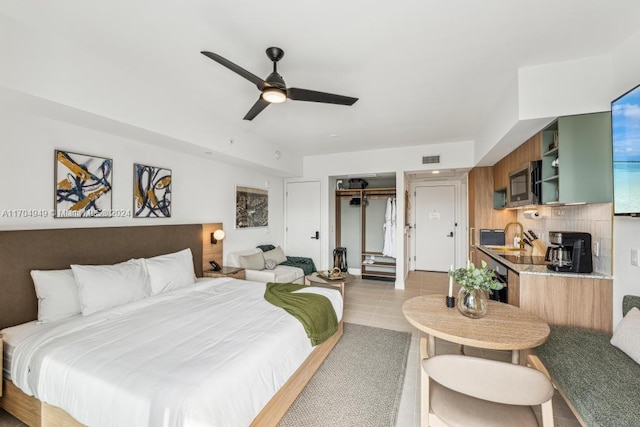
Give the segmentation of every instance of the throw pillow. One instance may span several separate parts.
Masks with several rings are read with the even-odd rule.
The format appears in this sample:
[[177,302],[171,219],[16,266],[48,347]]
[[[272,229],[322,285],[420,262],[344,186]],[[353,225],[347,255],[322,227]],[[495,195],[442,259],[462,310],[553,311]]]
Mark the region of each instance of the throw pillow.
[[38,299],[38,322],[45,323],[69,317],[80,314],[81,310],[79,297],[75,277],[71,269],[64,270],[32,270],[31,274],[35,287],[36,294]]
[[248,270],[263,270],[265,267],[265,262],[264,257],[262,252],[257,252],[257,253],[249,255],[240,256],[239,258],[240,266]]
[[637,307],[633,307],[626,315],[616,328],[610,343],[621,350],[630,357],[637,363],[640,364],[640,311]]
[[156,294],[169,291],[195,283],[195,277],[193,257],[190,247],[186,249],[173,253],[158,256],[150,258],[144,260],[150,280],[151,294]]
[[278,264],[277,263],[275,260],[271,259],[265,259],[265,268],[269,270],[274,270]]
[[84,316],[100,311],[142,299],[149,295],[149,281],[143,259],[133,259],[125,262],[113,265],[71,265],[78,287],[81,311]]
[[277,264],[280,264],[286,261],[287,261],[287,259],[281,247],[277,246],[276,248],[269,251],[264,252],[264,258],[267,259],[271,259],[275,260]]

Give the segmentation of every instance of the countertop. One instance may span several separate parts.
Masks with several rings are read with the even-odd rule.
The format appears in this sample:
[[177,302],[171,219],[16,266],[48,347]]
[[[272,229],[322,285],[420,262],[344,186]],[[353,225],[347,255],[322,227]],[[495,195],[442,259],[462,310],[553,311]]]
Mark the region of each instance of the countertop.
[[[475,247],[515,272],[519,274],[532,274],[552,276],[561,276],[582,277],[596,279],[612,279],[611,276],[596,272],[590,273],[573,273],[557,272],[547,269],[546,265],[516,264],[506,260],[500,256],[500,252],[482,245]],[[513,251],[508,253],[513,254]]]

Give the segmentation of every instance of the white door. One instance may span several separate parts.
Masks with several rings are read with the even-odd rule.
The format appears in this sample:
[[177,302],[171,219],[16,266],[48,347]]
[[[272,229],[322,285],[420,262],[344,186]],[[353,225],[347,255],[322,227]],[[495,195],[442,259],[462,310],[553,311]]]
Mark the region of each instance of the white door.
[[285,202],[286,206],[285,243],[285,251],[288,256],[295,256],[308,257],[313,259],[316,268],[320,268],[321,243],[320,238],[320,217],[321,209],[320,181],[308,181],[306,182],[290,182],[286,184]]
[[415,239],[415,269],[430,271],[448,271],[455,259],[455,233],[456,229],[455,212],[455,185],[450,185],[416,186],[415,197],[415,228],[414,233]]

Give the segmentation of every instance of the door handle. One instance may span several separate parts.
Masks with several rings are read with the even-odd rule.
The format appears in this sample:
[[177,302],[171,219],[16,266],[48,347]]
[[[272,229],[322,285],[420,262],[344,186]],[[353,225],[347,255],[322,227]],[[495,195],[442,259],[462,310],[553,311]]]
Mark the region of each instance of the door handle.
[[449,237],[453,237],[454,236],[453,232],[451,232],[445,236]]
[[311,239],[314,239],[319,240],[320,236],[319,235],[319,231],[316,231],[315,234],[315,236],[311,236]]

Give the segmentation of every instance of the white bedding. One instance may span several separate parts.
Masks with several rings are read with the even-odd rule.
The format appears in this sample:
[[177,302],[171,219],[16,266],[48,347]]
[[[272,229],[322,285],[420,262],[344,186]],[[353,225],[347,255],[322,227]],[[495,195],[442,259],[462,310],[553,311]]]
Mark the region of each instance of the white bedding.
[[50,324],[38,324],[38,322],[34,320],[17,326],[6,328],[1,331],[3,342],[3,374],[4,378],[11,379],[11,374],[12,357],[14,349],[18,344],[27,337],[41,330],[48,329]]
[[[264,300],[264,284],[233,279],[202,279],[195,285],[151,297],[113,309],[71,319],[42,332],[31,334],[14,346],[10,373],[15,384],[27,394],[32,394],[42,401],[63,408],[81,423],[94,426],[247,426],[312,351],[312,347],[300,322],[281,309]],[[324,288],[303,289],[330,297],[339,320],[342,316],[342,300],[338,291]]]

